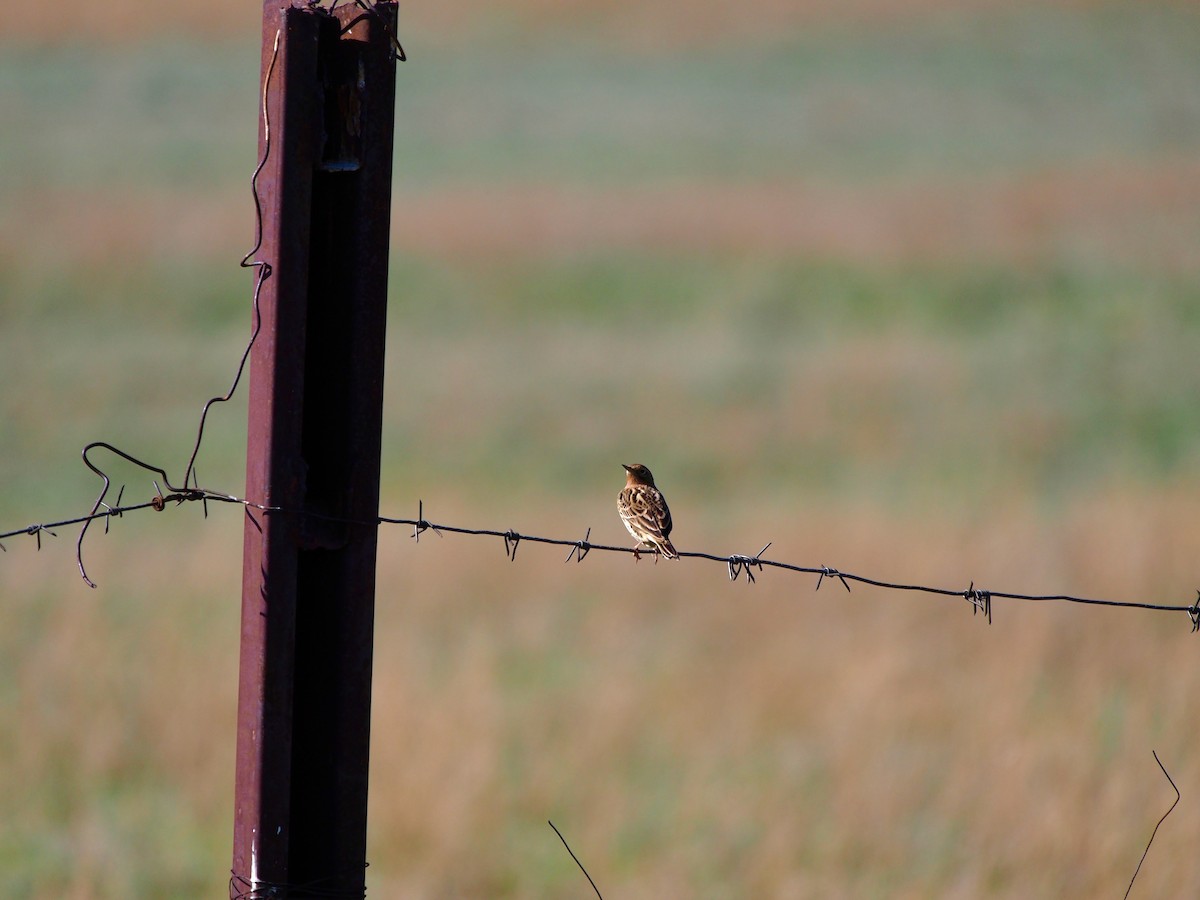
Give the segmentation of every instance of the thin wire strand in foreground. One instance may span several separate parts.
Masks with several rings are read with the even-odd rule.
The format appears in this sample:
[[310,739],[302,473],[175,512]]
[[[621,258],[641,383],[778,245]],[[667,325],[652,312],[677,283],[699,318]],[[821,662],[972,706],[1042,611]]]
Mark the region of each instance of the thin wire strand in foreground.
[[1155,760],[1170,784],[1176,795],[1175,800],[1156,824],[1124,896],[1128,900],[1134,882],[1147,855],[1159,828],[1181,799],[1180,791],[1158,757],[1156,751],[1152,751]]
[[599,900],[603,900],[602,896],[598,888],[588,872],[570,847],[566,840],[552,821],[548,820],[548,823],[558,836],[572,858],[588,880],[596,894]]

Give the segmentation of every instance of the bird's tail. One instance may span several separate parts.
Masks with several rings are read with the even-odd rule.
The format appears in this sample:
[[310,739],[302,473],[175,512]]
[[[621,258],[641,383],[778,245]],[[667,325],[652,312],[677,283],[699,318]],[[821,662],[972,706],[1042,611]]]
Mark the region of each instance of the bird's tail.
[[678,559],[680,555],[669,539],[662,538],[655,544],[665,559]]

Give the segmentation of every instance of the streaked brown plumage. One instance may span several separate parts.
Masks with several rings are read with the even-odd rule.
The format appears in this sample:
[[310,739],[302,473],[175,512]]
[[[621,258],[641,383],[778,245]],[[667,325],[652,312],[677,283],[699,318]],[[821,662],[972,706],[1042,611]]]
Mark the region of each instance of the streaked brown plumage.
[[[678,553],[669,539],[673,524],[670,512],[663,495],[656,487],[650,470],[641,464],[623,465],[627,473],[626,485],[618,497],[618,510],[624,525],[640,546],[648,545],[667,559],[678,559]],[[634,547],[636,559],[638,547]]]

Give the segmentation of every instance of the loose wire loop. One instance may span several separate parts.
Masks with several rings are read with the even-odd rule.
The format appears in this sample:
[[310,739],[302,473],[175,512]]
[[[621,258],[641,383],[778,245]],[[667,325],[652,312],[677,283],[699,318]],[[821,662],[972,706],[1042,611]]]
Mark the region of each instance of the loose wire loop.
[[[267,260],[253,259],[261,249],[264,235],[262,205],[258,187],[258,180],[270,157],[272,139],[269,106],[270,89],[279,52],[281,31],[277,29],[269,62],[263,81],[261,108],[263,127],[263,152],[253,172],[250,183],[255,212],[256,234],[254,245],[241,261],[239,266],[258,270],[252,301],[254,322],[251,334],[239,361],[232,384],[224,394],[212,397],[203,406],[193,447],[185,469],[182,487],[175,487],[164,469],[140,459],[106,442],[96,441],[85,446],[81,453],[84,464],[103,481],[100,494],[87,515],[73,521],[82,523],[76,546],[77,565],[84,582],[94,590],[96,584],[88,575],[83,560],[83,543],[92,521],[98,517],[101,506],[105,506],[106,534],[110,519],[132,509],[149,506],[161,512],[168,501],[203,500],[205,517],[208,516],[207,499],[231,499],[230,495],[223,495],[200,488],[195,465],[203,440],[208,414],[214,405],[229,401],[237,390],[262,327],[260,299],[263,286],[272,273],[272,266]],[[143,469],[160,476],[171,494],[164,496],[161,487],[155,482],[156,495],[149,503],[131,507],[120,507],[120,498],[125,490],[123,485],[115,507],[104,502],[112,483],[108,474],[92,461],[89,455],[95,449],[104,449]]]
[[261,111],[263,123],[263,152],[251,177],[251,191],[255,212],[255,243],[238,264],[243,268],[254,268],[258,269],[252,300],[254,322],[251,335],[242,354],[231,385],[225,394],[212,397],[204,404],[200,418],[197,434],[184,476],[184,484],[188,483],[195,473],[195,462],[202,443],[208,413],[214,405],[231,400],[237,390],[262,327],[260,299],[264,283],[271,277],[273,270],[271,263],[265,260],[253,259],[261,249],[264,236],[263,212],[258,186],[258,180],[270,157],[272,141],[271,126],[269,112],[269,92],[275,67],[278,58],[281,30],[276,30],[272,53],[264,79],[261,101]]

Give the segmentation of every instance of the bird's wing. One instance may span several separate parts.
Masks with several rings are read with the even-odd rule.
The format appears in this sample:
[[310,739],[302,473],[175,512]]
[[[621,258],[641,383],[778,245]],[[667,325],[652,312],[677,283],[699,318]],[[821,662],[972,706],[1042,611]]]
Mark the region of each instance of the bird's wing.
[[672,525],[670,513],[662,494],[654,488],[642,487],[630,487],[621,492],[619,504],[621,515],[631,522],[637,529],[649,535],[665,538],[669,535]]

